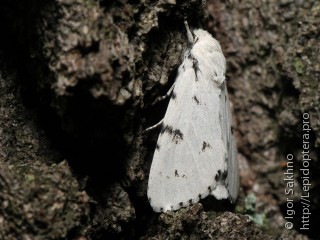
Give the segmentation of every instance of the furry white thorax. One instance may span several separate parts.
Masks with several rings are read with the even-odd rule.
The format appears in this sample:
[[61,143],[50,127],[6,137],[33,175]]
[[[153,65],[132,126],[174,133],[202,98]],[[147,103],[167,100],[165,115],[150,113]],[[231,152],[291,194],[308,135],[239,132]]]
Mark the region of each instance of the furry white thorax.
[[226,65],[226,61],[221,49],[219,42],[214,38],[206,31],[201,29],[197,29],[193,31],[195,36],[193,45],[190,52],[199,62],[200,69],[201,73],[206,74],[205,78],[210,78],[210,76],[217,76],[214,80],[219,86],[224,82],[225,78]]

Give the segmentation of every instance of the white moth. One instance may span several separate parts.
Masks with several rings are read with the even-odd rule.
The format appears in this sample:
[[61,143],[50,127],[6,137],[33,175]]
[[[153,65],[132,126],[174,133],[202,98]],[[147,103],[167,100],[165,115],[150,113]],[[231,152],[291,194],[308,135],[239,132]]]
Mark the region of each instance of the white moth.
[[184,55],[184,59],[179,69],[169,104],[164,118],[162,122],[162,128],[158,140],[151,167],[148,184],[148,198],[153,209],[157,212],[164,212],[170,210],[176,210],[194,203],[211,194],[217,199],[228,199],[233,203],[238,196],[239,182],[239,175],[236,144],[231,127],[232,120],[225,79],[226,62],[218,41],[206,31],[198,29],[191,32],[185,21],[189,41],[191,48],[187,49]]

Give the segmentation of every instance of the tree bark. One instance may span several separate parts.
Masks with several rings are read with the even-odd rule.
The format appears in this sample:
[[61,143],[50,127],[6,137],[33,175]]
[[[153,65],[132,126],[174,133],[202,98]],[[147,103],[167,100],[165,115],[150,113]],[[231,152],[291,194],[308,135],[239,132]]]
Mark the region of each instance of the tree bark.
[[[319,32],[319,3],[311,1],[239,1],[235,0],[202,2],[196,0],[122,1],[68,0],[43,1],[39,0],[19,1],[4,0],[0,9],[2,33],[0,59],[0,239],[240,239],[274,239],[280,235],[286,239],[307,239],[316,237],[315,217],[319,210],[319,179],[317,175],[320,138],[319,103],[319,45],[317,39]],[[173,84],[181,58],[187,46],[186,33],[182,22],[186,16],[191,27],[207,29],[220,42],[227,61],[227,81],[231,101],[240,162],[241,188],[236,208],[209,199],[180,210],[159,215],[152,211],[146,196],[148,176],[158,134],[157,130],[145,133],[145,129],[160,121],[164,115],[168,101],[153,104],[157,97],[164,95]],[[311,186],[310,191],[311,210],[310,231],[298,231],[301,225],[300,196],[304,194],[301,167],[303,163],[301,152],[303,147],[303,113],[309,114],[310,134],[309,145],[311,160],[309,165]],[[285,173],[288,153],[294,155],[294,195],[290,196],[294,202],[296,212],[293,230],[285,230],[287,203]],[[220,209],[236,211],[239,213],[219,212]]]

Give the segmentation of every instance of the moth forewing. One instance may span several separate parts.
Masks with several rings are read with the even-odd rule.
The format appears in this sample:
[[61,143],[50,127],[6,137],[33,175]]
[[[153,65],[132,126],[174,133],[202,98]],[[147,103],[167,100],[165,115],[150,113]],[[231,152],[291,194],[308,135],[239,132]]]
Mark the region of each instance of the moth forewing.
[[210,194],[219,199],[224,199],[228,198],[233,201],[237,198],[239,181],[238,164],[236,157],[236,145],[231,129],[231,115],[225,80],[226,63],[219,43],[206,31],[199,29],[193,31],[193,35],[188,32],[189,41],[193,41],[190,48],[186,50],[183,61],[179,68],[173,91],[175,97],[171,99],[164,117],[150,171],[148,185],[148,197],[151,205],[156,212],[163,212],[170,210],[175,210],[196,202]]

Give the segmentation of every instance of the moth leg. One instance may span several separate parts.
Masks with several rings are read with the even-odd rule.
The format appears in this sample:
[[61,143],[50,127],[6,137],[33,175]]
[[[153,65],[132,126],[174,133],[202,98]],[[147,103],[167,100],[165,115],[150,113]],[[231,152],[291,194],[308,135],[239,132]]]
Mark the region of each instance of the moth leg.
[[156,128],[162,125],[163,123],[163,118],[161,121],[154,125],[144,130],[144,132],[147,132]]
[[[175,84],[175,82],[174,82],[166,94],[166,95],[158,97],[152,104],[153,105],[154,105],[158,102],[163,100],[170,96],[173,92]],[[147,132],[156,128],[162,125],[163,123],[163,118],[161,121],[154,125],[144,130],[144,132]]]
[[169,97],[170,97],[170,96],[172,93],[174,89],[175,83],[173,83],[173,84],[165,95],[163,96],[158,97],[152,104],[153,107],[156,103],[157,103],[164,100],[165,99]]

